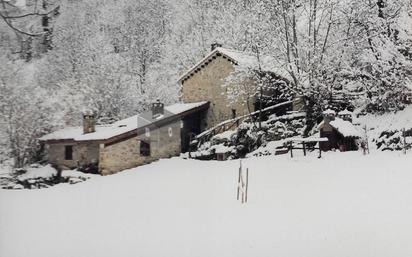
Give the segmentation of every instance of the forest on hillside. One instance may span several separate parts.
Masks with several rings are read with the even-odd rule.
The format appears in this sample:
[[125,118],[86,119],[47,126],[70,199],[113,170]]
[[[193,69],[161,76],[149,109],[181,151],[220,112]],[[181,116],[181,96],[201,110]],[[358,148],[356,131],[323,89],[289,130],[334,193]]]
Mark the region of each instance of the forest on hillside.
[[217,42],[226,47],[248,52],[260,56],[271,56],[273,71],[280,68],[286,71],[291,79],[290,89],[300,95],[306,96],[315,111],[333,104],[333,99],[338,95],[346,100],[349,107],[364,112],[386,113],[401,110],[411,101],[412,79],[412,0],[209,0],[93,0],[0,0],[0,159],[13,157],[20,166],[38,159],[38,137],[58,127],[81,124],[80,113],[87,108],[93,110],[102,124],[125,118],[147,109],[150,103],[158,99],[166,103],[179,102],[180,86],[176,83],[180,75],[210,51],[210,45]]

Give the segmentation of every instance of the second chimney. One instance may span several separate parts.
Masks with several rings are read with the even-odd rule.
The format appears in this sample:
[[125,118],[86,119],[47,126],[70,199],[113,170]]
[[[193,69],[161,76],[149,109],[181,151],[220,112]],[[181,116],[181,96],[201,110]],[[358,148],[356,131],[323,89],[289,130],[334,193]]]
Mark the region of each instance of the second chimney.
[[160,116],[164,114],[164,104],[159,101],[161,100],[158,100],[154,103],[152,103],[152,118],[158,118],[156,117]]
[[83,113],[83,133],[85,134],[95,132],[95,117],[92,111],[86,111],[84,112]]
[[211,46],[211,51],[212,51],[219,47],[222,47],[222,44],[218,43],[214,42],[216,43],[212,43]]

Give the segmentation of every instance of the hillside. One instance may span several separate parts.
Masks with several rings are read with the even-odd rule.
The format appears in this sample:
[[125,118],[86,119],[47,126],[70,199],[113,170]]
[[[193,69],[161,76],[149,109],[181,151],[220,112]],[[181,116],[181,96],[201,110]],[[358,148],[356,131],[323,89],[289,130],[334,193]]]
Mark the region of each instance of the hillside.
[[384,131],[393,131],[397,130],[408,129],[407,130],[412,128],[412,106],[408,106],[403,110],[399,111],[395,113],[388,113],[377,115],[370,114],[363,116],[361,116],[354,121],[359,124],[365,125],[370,129],[372,129],[370,135],[373,138],[378,138],[380,134]]
[[[284,100],[295,94],[307,97],[309,106],[313,112],[308,129],[323,111],[331,108],[338,111],[346,109],[370,113],[387,113],[399,111],[412,103],[412,25],[412,5],[410,0],[375,1],[339,0],[282,1],[264,0],[255,1],[135,0],[114,1],[110,0],[93,1],[43,0],[41,6],[35,1],[6,1],[0,7],[0,86],[0,162],[13,158],[18,168],[41,160],[37,138],[66,126],[77,126],[81,124],[80,118],[83,110],[93,110],[99,124],[109,124],[148,110],[153,102],[159,99],[166,104],[177,103],[182,97],[182,82],[178,79],[211,52],[211,46],[221,45],[232,58],[246,56],[233,74],[226,80],[227,106],[236,99],[251,100],[262,93],[238,83],[245,77],[256,79],[261,87],[275,88],[273,98],[264,101]],[[289,90],[280,90],[279,80],[282,76],[289,81],[281,87]]]
[[164,160],[107,177],[97,177],[76,185],[61,184],[51,188],[38,190],[0,190],[0,256],[14,257],[125,256],[310,256],[318,257],[345,256],[408,256],[412,251],[410,241],[412,228],[410,199],[412,195],[411,153],[404,155],[398,152],[373,152],[365,157],[359,152],[336,153],[331,151],[319,160],[315,152],[307,157],[300,156],[292,159],[287,155],[244,159],[244,166],[250,168],[249,202],[243,205],[235,199],[239,160],[226,162],[185,160],[178,158]]

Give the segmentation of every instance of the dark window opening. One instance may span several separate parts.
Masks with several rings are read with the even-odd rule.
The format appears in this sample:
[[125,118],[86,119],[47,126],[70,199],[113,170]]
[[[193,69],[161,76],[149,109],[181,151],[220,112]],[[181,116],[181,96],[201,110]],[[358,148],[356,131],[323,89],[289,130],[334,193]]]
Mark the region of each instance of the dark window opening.
[[232,109],[231,112],[232,110],[232,119],[236,118],[236,109]]
[[73,160],[73,146],[69,145],[66,145],[65,147],[65,151],[64,156],[65,154],[65,160]]
[[150,154],[150,144],[149,142],[141,141],[140,144],[140,155],[143,156],[150,156],[151,152]]
[[47,16],[43,16],[42,19],[42,26],[44,27],[48,27],[49,23],[49,18]]

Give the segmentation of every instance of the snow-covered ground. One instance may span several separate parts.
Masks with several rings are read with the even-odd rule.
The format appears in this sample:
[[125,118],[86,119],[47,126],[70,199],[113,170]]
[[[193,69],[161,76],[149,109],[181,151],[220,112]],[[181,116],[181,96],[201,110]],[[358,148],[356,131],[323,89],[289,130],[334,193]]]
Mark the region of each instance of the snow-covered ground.
[[0,257],[51,257],[176,256],[180,257],[211,256],[216,257],[235,256],[338,257],[365,257],[412,256],[412,152],[405,155],[399,152],[374,152],[370,155],[364,156],[359,152],[342,153],[328,153],[318,160],[315,152],[309,156],[290,159],[288,155],[244,159],[244,166],[250,168],[249,202],[243,205],[236,200],[238,160],[225,162],[185,160],[178,158],[161,161],[110,176],[93,178],[83,183],[73,185],[63,184],[40,190],[0,190]]
[[368,130],[368,137],[376,139],[379,138],[380,134],[384,131],[392,131],[405,129],[407,130],[412,128],[412,105],[405,108],[405,109],[396,113],[386,113],[382,115],[367,114],[366,116],[361,116],[355,119],[353,123],[359,123],[360,125],[359,131],[366,125]]

